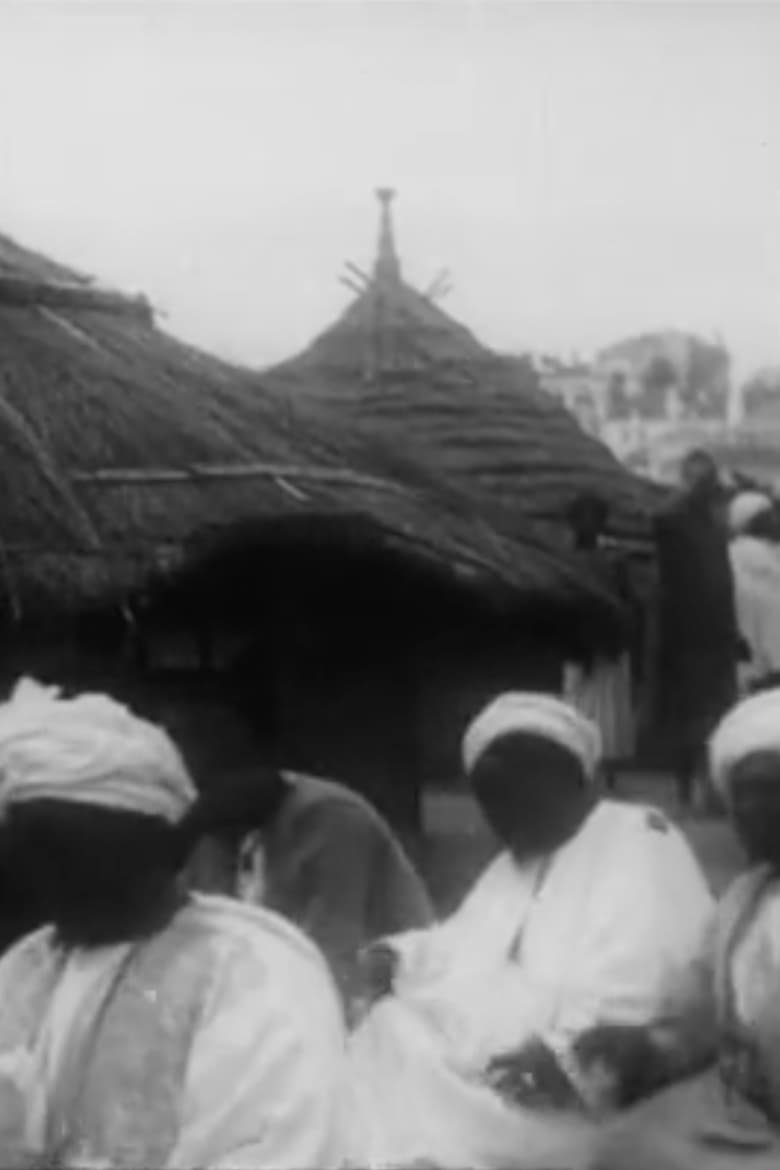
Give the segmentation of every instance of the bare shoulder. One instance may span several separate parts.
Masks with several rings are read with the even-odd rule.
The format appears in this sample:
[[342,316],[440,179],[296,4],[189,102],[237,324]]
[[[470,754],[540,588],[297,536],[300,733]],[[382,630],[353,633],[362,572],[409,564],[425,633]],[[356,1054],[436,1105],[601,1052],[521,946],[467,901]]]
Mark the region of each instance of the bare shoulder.
[[287,773],[288,779],[292,782],[295,792],[297,815],[315,815],[334,824],[344,824],[383,836],[391,834],[391,830],[382,816],[369,800],[353,789],[340,782],[309,775]]

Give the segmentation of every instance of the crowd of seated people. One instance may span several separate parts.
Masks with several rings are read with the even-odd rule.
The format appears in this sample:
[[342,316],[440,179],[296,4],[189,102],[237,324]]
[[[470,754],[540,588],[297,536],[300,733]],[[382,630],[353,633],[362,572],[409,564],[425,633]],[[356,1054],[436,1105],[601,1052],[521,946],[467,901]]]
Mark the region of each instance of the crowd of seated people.
[[26,909],[10,929],[22,934],[0,960],[0,1166],[207,1168],[419,1167],[548,1170],[692,1170],[780,1166],[780,693],[769,689],[733,708],[716,731],[710,747],[711,773],[750,858],[750,868],[717,908],[687,839],[658,809],[603,797],[601,735],[585,715],[553,696],[511,692],[494,699],[469,725],[462,744],[463,771],[497,845],[496,855],[454,914],[438,922],[422,881],[386,823],[366,802],[333,783],[276,770],[261,761],[198,788],[184,742],[104,694],[73,695],[23,679],[0,710],[0,795],[2,863]]

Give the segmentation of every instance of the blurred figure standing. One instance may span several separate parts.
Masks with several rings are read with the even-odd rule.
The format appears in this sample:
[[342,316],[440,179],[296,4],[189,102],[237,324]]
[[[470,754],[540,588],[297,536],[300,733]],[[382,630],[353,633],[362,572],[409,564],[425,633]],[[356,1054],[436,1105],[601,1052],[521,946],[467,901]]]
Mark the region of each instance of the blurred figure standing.
[[734,578],[738,625],[746,653],[746,660],[740,672],[740,688],[745,692],[777,684],[780,679],[780,523],[773,500],[767,495],[752,491],[739,493],[731,503],[729,513],[732,536],[730,555]]
[[681,493],[668,510],[657,517],[655,527],[658,561],[656,673],[657,712],[671,748],[680,805],[691,806],[705,745],[709,735],[736,698],[739,642],[733,579],[724,510],[724,495],[716,462],[707,452],[691,451],[683,461]]

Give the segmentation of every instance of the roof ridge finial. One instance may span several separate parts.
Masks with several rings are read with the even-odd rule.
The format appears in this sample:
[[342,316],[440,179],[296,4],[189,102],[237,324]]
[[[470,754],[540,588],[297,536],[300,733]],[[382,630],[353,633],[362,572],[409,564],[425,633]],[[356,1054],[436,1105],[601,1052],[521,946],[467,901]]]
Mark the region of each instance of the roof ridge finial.
[[398,282],[401,278],[400,264],[395,245],[391,206],[396,194],[395,189],[388,187],[377,188],[376,194],[380,204],[380,229],[378,247],[374,273],[376,280],[386,282]]

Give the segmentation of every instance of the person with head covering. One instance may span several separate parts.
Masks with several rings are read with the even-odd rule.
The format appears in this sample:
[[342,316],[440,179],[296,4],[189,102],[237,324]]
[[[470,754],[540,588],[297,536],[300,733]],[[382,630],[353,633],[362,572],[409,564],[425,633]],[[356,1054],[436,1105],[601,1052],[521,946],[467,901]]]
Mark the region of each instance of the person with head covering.
[[356,1114],[366,1121],[353,1159],[362,1166],[407,1165],[425,1159],[439,1167],[575,1168],[582,1166],[595,1125],[611,1108],[639,1091],[640,1067],[651,1044],[650,1029],[662,1018],[674,1032],[676,984],[699,950],[711,912],[711,899],[701,872],[684,839],[656,810],[599,799],[600,736],[596,727],[570,706],[551,696],[510,692],[497,698],[470,724],[463,742],[463,765],[485,817],[502,848],[455,914],[434,928],[383,941],[365,955],[369,1009],[349,1040]]
[[0,711],[0,798],[8,860],[32,892],[44,928],[18,942],[0,961],[0,1165],[223,1168],[339,1166],[342,1160],[344,1025],[336,993],[322,958],[297,930],[274,915],[226,900],[189,895],[180,877],[190,842],[188,822],[196,803],[195,789],[180,754],[166,733],[102,694],[62,698],[58,691],[24,680]]
[[180,740],[191,753],[203,792],[199,813],[199,844],[194,853],[190,876],[196,888],[217,891],[276,911],[300,927],[323,951],[347,1006],[354,990],[356,959],[363,947],[382,935],[430,925],[435,915],[424,885],[389,824],[367,800],[341,783],[261,764],[262,747],[236,712],[226,707],[195,711],[195,720],[180,725]]
[[724,495],[716,462],[706,451],[690,451],[683,462],[681,493],[655,520],[658,571],[658,592],[654,615],[654,684],[657,725],[669,749],[681,806],[688,807],[693,801],[697,781],[705,761],[707,737],[737,697],[737,675],[740,646],[735,604],[733,575],[728,550],[728,528],[723,513]]
[[748,654],[740,672],[743,692],[776,684],[780,677],[780,548],[777,511],[770,496],[754,491],[738,493],[730,504],[729,517],[731,532],[730,557],[734,580],[738,626]]
[[[721,903],[698,980],[711,999],[714,1018],[712,1063],[708,1069],[639,1105],[604,1132],[592,1162],[592,1170],[776,1170],[780,1163],[780,690],[774,689],[748,698],[729,712],[716,731],[710,745],[710,771],[749,859],[747,871],[737,878]],[[695,1011],[680,1032],[691,1050],[702,1045],[702,1032]]]
[[[738,537],[750,532],[757,532],[769,536],[770,530],[766,523],[774,520],[774,504],[771,496],[756,490],[745,490],[737,493],[730,501],[728,512],[729,526],[733,537]],[[771,528],[772,535],[776,532],[776,523],[772,523]]]

